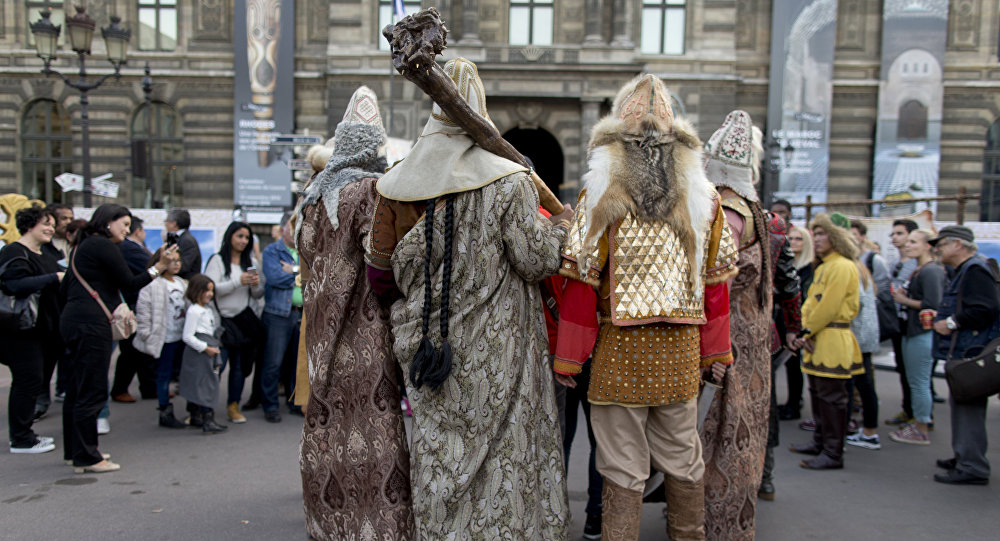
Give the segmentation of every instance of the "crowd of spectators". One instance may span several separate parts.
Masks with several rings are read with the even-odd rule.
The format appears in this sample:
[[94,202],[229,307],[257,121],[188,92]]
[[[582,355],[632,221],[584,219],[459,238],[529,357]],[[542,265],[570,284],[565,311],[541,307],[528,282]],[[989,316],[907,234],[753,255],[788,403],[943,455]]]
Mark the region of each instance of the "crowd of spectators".
[[[792,451],[815,456],[801,464],[810,469],[842,468],[844,444],[872,450],[883,448],[878,432],[878,397],[874,386],[872,357],[883,342],[890,342],[903,396],[901,411],[884,422],[892,428],[888,439],[901,444],[928,445],[932,439],[934,404],[946,402],[934,390],[933,377],[939,362],[972,356],[1000,334],[1000,301],[996,263],[979,254],[971,228],[950,224],[938,232],[922,229],[912,219],[895,219],[889,239],[899,255],[887,260],[869,237],[864,221],[849,220],[835,213],[833,219],[823,214],[805,228],[792,226],[786,238],[795,257],[804,301],[804,327],[821,326],[797,342],[804,350],[802,362],[786,362],[788,400],[778,408],[781,420],[800,419],[802,407],[803,369],[811,375],[812,418],[801,420],[799,427],[817,432],[810,443],[790,446]],[[936,462],[943,471],[934,476],[935,481],[951,484],[987,484],[990,472],[986,454],[985,399],[962,403],[950,398],[953,456]],[[771,211],[788,219],[791,203],[776,200]],[[855,346],[860,353],[860,366],[849,361]],[[842,345],[831,336],[853,337]],[[852,418],[855,411],[861,411],[861,426]],[[843,333],[848,319],[850,335]]]
[[[71,208],[56,203],[45,208],[36,205],[16,212],[16,223],[20,239],[0,249],[0,288],[4,294],[37,302],[37,312],[31,329],[0,328],[4,345],[0,361],[11,369],[12,381],[8,409],[11,453],[44,453],[56,449],[56,437],[35,434],[32,423],[46,415],[53,399],[49,391],[55,374],[55,400],[63,402],[63,458],[80,473],[116,471],[121,467],[99,450],[99,435],[110,431],[109,402],[134,403],[141,399],[158,400],[159,426],[175,429],[193,426],[211,434],[227,430],[223,420],[215,420],[214,407],[220,392],[220,373],[228,369],[226,418],[236,424],[248,421],[241,411],[246,376],[255,371],[258,379],[251,400],[263,404],[265,420],[280,423],[279,394],[292,396],[302,300],[297,255],[292,239],[288,213],[280,223],[281,237],[260,255],[250,225],[233,221],[203,272],[200,246],[192,233],[190,212],[182,209],[170,209],[164,223],[164,243],[154,254],[148,251],[143,221],[122,206],[108,203],[97,208],[89,220],[75,219]],[[175,416],[171,398],[179,395],[187,400],[187,415]],[[112,330],[122,321],[128,332],[117,340]],[[131,395],[128,388],[137,377],[140,397]],[[116,357],[113,383],[109,385],[110,365]],[[289,402],[289,412],[301,414],[301,410]]]

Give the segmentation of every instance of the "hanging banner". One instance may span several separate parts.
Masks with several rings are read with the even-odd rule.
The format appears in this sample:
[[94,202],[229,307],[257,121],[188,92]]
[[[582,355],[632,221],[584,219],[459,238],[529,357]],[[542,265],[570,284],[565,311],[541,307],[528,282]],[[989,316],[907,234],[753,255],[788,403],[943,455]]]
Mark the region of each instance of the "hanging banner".
[[943,68],[947,34],[948,0],[884,0],[883,12],[882,53],[876,141],[874,157],[872,199],[892,199],[899,203],[878,205],[873,209],[874,215],[899,215],[912,213],[929,206],[936,211],[936,206],[925,203],[907,203],[907,199],[936,196],[938,192],[941,128],[943,104]]
[[[767,204],[776,199],[786,199],[793,203],[803,203],[809,194],[817,201],[826,201],[829,158],[829,138],[832,103],[832,80],[836,30],[837,0],[774,0],[772,12],[772,34],[770,76],[765,148],[765,199]],[[804,217],[804,208],[796,207],[792,209],[798,218]]]
[[237,206],[268,207],[287,207],[291,205],[291,186],[292,174],[287,165],[288,159],[279,160],[280,153],[291,153],[291,147],[273,146],[272,141],[276,136],[294,132],[294,0],[236,0],[234,16],[234,75],[234,201]]

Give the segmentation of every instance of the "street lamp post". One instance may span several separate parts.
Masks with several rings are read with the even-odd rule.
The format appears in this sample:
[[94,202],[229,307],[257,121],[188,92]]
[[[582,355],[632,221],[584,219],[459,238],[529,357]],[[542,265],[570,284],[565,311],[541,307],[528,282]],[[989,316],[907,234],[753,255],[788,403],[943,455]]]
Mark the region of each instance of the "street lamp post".
[[153,90],[153,84],[149,65],[146,61],[144,73],[145,74],[141,81],[141,86],[145,97],[146,115],[146,128],[147,134],[146,147],[147,157],[146,162],[145,175],[150,191],[149,205],[153,208],[162,208],[162,204],[157,198],[157,194],[160,193],[155,177],[153,163],[153,151],[152,140],[153,136],[152,119],[153,114],[151,97]]
[[120,69],[126,63],[127,45],[130,38],[130,31],[120,25],[121,19],[112,15],[110,26],[101,29],[108,54],[108,59],[114,67],[114,73],[104,75],[95,80],[88,81],[86,76],[85,57],[91,53],[91,43],[97,22],[86,13],[86,7],[77,6],[75,15],[66,21],[72,49],[79,57],[79,79],[74,81],[58,71],[51,68],[51,62],[57,58],[58,50],[58,40],[61,30],[61,25],[53,25],[50,20],[51,12],[42,10],[40,20],[30,24],[30,29],[35,39],[37,54],[44,62],[45,66],[42,71],[45,75],[56,74],[69,86],[80,92],[83,177],[83,202],[85,207],[92,207],[92,191],[89,148],[89,105],[88,92],[100,87],[111,75],[120,80]]

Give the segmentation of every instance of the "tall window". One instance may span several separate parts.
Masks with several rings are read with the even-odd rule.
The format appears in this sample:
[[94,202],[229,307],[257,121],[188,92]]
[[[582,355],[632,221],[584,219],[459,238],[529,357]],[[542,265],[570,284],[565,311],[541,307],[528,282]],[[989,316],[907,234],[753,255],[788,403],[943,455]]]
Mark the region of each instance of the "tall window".
[[1000,221],[1000,118],[992,124],[987,133],[984,154],[982,189],[980,204],[981,221]]
[[139,32],[139,50],[170,51],[176,49],[178,31],[177,12],[177,0],[138,0]]
[[[28,0],[26,4],[26,13],[29,24],[36,22],[41,18],[40,11],[51,11],[50,21],[55,25],[62,25],[62,31],[58,38],[58,43],[61,47],[65,42],[68,33],[64,24],[65,18],[64,4],[63,0]],[[29,31],[27,35],[29,47],[34,47],[35,42],[33,34]],[[25,25],[25,29],[30,28]]]
[[64,195],[59,185],[54,181],[55,177],[72,169],[72,129],[70,116],[53,100],[41,99],[30,104],[22,117],[21,136],[22,193],[30,199],[39,199],[48,202],[64,202]]
[[[397,23],[392,0],[379,0],[379,24],[376,30],[380,50],[388,51],[392,48],[386,39],[381,33],[383,28],[388,25]],[[421,4],[419,0],[404,0],[404,5],[406,16],[421,11]]]
[[684,53],[686,17],[686,0],[643,0],[641,23],[641,52],[647,54],[679,55]]
[[152,102],[150,108],[144,104],[136,111],[131,124],[131,138],[133,142],[141,141],[147,143],[145,160],[149,161],[151,154],[150,177],[133,177],[132,205],[150,208],[181,206],[183,197],[183,134],[180,116],[171,106],[160,102]]
[[509,45],[533,45],[548,46],[553,44],[553,21],[554,15],[553,0],[510,0],[509,30]]

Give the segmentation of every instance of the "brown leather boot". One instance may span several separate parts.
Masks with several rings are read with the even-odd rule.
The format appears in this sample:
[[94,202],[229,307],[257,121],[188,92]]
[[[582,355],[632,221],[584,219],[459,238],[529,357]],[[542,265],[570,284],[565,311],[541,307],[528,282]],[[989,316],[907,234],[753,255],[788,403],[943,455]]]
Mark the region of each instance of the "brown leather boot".
[[667,525],[667,533],[672,541],[705,541],[705,505],[704,486],[702,478],[694,482],[678,480],[666,475]]
[[642,505],[642,490],[628,490],[613,483],[604,478],[602,497],[603,502],[602,521],[602,541],[635,541],[639,540]]

